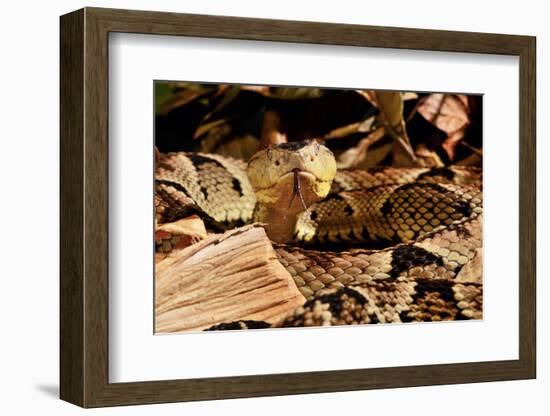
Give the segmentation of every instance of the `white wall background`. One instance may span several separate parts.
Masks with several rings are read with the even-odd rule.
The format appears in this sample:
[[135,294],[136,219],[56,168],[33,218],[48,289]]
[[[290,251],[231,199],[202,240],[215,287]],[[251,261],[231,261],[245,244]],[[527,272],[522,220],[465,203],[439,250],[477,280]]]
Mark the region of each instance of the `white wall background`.
[[537,380],[358,392],[247,399],[92,410],[88,414],[198,415],[225,414],[295,414],[299,412],[336,414],[350,410],[373,414],[445,415],[482,414],[543,414],[550,409],[550,362],[544,354],[550,337],[547,320],[550,309],[542,303],[550,297],[550,286],[544,281],[550,264],[544,257],[543,244],[549,240],[550,228],[542,213],[550,208],[549,192],[543,193],[543,187],[549,171],[543,164],[550,156],[550,146],[544,142],[543,124],[548,130],[544,104],[550,102],[550,86],[543,73],[550,70],[545,64],[550,56],[550,28],[543,2],[532,0],[519,2],[461,0],[445,4],[439,1],[358,2],[351,0],[304,2],[281,0],[274,2],[195,0],[191,1],[161,0],[81,1],[55,0],[44,2],[4,2],[0,18],[2,60],[0,66],[0,179],[2,194],[1,213],[0,301],[2,330],[0,348],[0,409],[2,414],[47,414],[64,415],[79,414],[83,410],[58,400],[58,135],[59,43],[58,16],[84,6],[96,6],[302,20],[537,35],[538,46],[538,211],[538,307],[539,355]]

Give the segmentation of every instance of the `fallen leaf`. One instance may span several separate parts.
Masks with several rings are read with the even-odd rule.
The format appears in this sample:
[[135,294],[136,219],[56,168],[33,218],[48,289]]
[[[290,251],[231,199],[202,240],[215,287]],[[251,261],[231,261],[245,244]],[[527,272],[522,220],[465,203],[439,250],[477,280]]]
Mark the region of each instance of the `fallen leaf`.
[[385,123],[388,128],[388,133],[394,138],[393,155],[393,165],[397,167],[410,167],[416,165],[416,158],[406,131],[405,122],[403,115],[403,100],[400,92],[395,92],[375,91],[374,96],[380,111],[379,118]]
[[468,100],[466,95],[458,94],[449,94],[435,93],[424,98],[416,110],[428,121],[447,134],[447,138],[442,145],[451,160],[453,160],[455,155],[455,149],[458,143],[460,143],[464,136],[464,132],[470,123]]
[[236,115],[235,116],[217,120],[203,124],[200,125],[196,130],[193,137],[195,140],[199,138],[206,133],[215,128],[219,128],[222,126],[226,123],[240,116]]
[[294,87],[272,87],[269,91],[269,96],[275,98],[288,100],[303,99],[310,99],[319,98],[324,95],[324,91],[320,88]]
[[482,158],[479,154],[472,153],[472,154],[461,160],[455,163],[456,165],[463,166],[481,166],[482,164]]
[[461,160],[455,163],[458,165],[467,166],[482,166],[482,158],[483,154],[482,149],[478,149],[470,145],[462,140],[461,145],[466,147],[472,151],[472,154]]
[[[364,166],[372,162],[366,157],[370,156],[369,148],[386,135],[386,129],[384,126],[380,126],[374,131],[359,142],[355,147],[348,149],[339,155],[337,162],[338,169],[361,168],[374,166],[374,164],[370,166]],[[382,160],[391,149],[392,145],[391,142],[384,150],[385,154],[382,158],[378,155],[378,159]]]
[[418,98],[418,94],[414,92],[403,92],[401,93],[403,101],[413,100]]
[[427,167],[432,168],[443,167],[444,164],[439,156],[435,151],[428,149],[425,144],[421,144],[416,147],[415,151],[418,161],[418,165],[422,167]]
[[203,122],[207,121],[214,115],[219,112],[226,107],[237,98],[241,90],[241,86],[235,85],[226,85],[224,84],[219,87],[217,95],[222,95],[222,98],[212,110],[203,117]]
[[374,130],[375,126],[376,116],[371,116],[360,122],[352,123],[348,125],[341,127],[335,129],[326,134],[323,138],[326,140],[342,138],[356,133],[368,133]]
[[281,131],[281,117],[276,111],[272,110],[267,110],[264,114],[261,133],[261,148],[265,148],[274,145],[287,142],[287,138],[285,134]]
[[159,83],[155,83],[155,102],[156,114],[165,115],[176,108],[183,106],[195,100],[215,91],[213,87],[205,86],[201,84],[167,83],[157,82]]
[[[393,159],[393,165],[397,167],[407,167],[416,165],[416,157],[407,134],[406,129],[405,121],[403,117],[403,94],[400,92],[384,91],[362,90],[355,91],[366,99],[380,111],[377,117],[378,123],[386,126],[386,133],[392,137],[394,142],[392,147]],[[363,150],[361,148],[357,155],[361,155]]]
[[400,129],[403,123],[403,100],[400,92],[395,92],[375,91],[374,94],[376,104],[380,111],[380,118],[390,127]]
[[240,87],[244,90],[252,91],[258,93],[267,97],[271,96],[270,90],[271,88],[270,86],[254,85],[243,85]]
[[370,90],[355,90],[355,92],[363,97],[373,105],[375,106],[377,105],[375,96],[374,95],[374,91]]

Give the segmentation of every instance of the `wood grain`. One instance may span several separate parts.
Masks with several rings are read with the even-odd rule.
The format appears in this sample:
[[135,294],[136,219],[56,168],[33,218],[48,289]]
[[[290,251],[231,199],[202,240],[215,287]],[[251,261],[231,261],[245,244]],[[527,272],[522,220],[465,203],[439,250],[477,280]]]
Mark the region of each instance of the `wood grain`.
[[[535,292],[535,105],[535,37],[304,22],[105,9],[88,8],[61,17],[61,271],[61,390],[61,397],[65,400],[86,407],[324,392],[534,378],[536,373]],[[519,360],[300,373],[127,383],[109,383],[108,374],[108,107],[108,32],[118,32],[284,42],[513,55],[520,59],[520,195],[520,275]]]
[[229,231],[222,235],[215,235],[175,253],[157,264],[155,276],[155,333],[162,333],[203,330],[217,324],[242,320],[253,320],[266,321],[274,325],[307,301],[297,288],[292,277],[279,261],[270,241],[262,227],[246,226]]
[[83,306],[84,302],[83,273],[84,236],[83,231],[83,164],[84,98],[84,12],[80,10],[61,19],[60,54],[60,79],[62,87],[60,97],[60,280],[60,398],[79,405],[84,405],[84,382],[85,366],[82,354],[84,347],[84,323]]

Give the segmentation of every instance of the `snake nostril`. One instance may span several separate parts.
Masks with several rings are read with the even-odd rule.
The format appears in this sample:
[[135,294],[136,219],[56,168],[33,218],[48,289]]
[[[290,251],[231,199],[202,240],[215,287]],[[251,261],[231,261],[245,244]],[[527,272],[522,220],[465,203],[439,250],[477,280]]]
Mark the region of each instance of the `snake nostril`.
[[279,166],[280,165],[280,161],[278,160],[276,160],[275,163],[276,166]]

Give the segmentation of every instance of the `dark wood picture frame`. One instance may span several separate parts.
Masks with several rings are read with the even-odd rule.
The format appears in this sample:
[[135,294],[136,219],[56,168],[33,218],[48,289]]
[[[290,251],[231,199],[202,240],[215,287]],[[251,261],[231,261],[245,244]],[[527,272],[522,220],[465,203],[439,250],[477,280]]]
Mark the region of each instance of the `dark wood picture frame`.
[[[523,36],[411,29],[198,15],[91,8],[86,8],[61,16],[61,95],[60,262],[60,395],[63,400],[85,407],[90,407],[341,391],[536,378],[535,277],[535,197],[535,116],[536,102],[535,37]],[[511,55],[519,57],[520,75],[519,116],[520,197],[519,334],[519,359],[515,360],[298,373],[123,383],[108,383],[108,65],[108,34],[116,32],[287,42]]]

